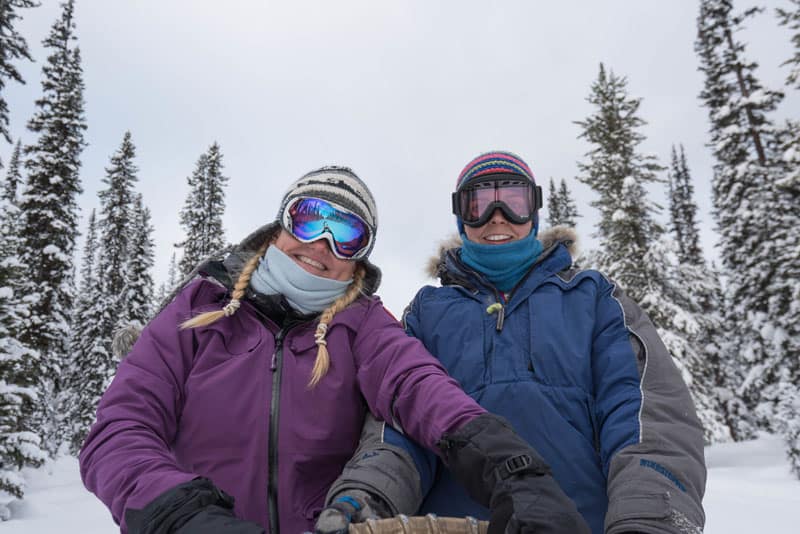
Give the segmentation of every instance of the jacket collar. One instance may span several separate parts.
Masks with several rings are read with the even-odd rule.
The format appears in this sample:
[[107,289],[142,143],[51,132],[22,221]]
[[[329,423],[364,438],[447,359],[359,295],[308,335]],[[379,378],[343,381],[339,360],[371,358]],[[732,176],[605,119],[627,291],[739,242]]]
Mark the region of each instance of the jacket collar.
[[[512,301],[518,301],[517,297],[526,297],[544,280],[551,275],[569,268],[572,263],[572,259],[577,253],[577,236],[573,229],[559,226],[542,231],[539,236],[544,248],[540,256],[513,292]],[[439,279],[442,285],[459,285],[472,292],[480,291],[481,287],[485,291],[496,292],[495,288],[479,273],[469,268],[460,260],[458,252],[462,242],[460,236],[454,236],[444,241],[440,246],[439,255],[430,259],[427,266],[428,274]]]

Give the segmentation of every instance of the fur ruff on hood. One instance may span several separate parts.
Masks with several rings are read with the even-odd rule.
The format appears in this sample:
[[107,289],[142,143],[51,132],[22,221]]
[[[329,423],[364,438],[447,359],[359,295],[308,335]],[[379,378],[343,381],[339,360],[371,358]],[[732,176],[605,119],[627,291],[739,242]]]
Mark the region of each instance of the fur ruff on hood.
[[[577,240],[577,234],[573,228],[565,226],[557,226],[541,231],[537,237],[543,246],[543,254],[547,253],[549,249],[555,245],[560,243],[565,245],[573,259],[579,255]],[[461,247],[463,243],[460,234],[454,234],[441,242],[439,246],[437,255],[430,257],[426,265],[425,271],[431,278],[438,279],[443,268],[447,252],[450,250]]]

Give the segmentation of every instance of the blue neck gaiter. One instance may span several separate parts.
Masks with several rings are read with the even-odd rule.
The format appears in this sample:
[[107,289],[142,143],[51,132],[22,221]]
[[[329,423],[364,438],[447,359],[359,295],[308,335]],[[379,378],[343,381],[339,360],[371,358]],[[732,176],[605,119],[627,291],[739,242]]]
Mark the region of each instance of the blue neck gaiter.
[[498,245],[490,245],[475,243],[467,239],[465,233],[461,233],[463,243],[460,252],[461,260],[468,266],[484,275],[496,288],[504,293],[509,292],[520,281],[522,277],[531,267],[543,250],[541,242],[537,240],[535,234],[532,230],[529,235],[522,239]]
[[275,246],[269,246],[265,254],[251,277],[250,284],[254,290],[265,295],[276,294],[281,294],[294,309],[304,314],[308,314],[323,311],[345,292],[352,280],[341,281],[317,276],[306,271],[287,255]]

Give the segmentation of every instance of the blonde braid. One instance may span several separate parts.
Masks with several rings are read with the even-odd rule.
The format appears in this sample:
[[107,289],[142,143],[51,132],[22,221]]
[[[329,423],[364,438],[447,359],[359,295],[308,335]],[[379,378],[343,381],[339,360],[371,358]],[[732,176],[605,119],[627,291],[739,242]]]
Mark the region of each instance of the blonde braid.
[[181,323],[180,329],[185,329],[208,325],[213,323],[223,317],[230,316],[234,314],[239,308],[241,304],[241,300],[250,281],[251,276],[270,244],[270,241],[266,241],[258,250],[245,264],[234,286],[230,301],[221,310],[206,312]]
[[316,386],[329,369],[330,361],[327,345],[325,338],[329,324],[337,313],[341,311],[357,299],[363,288],[363,283],[366,271],[363,265],[359,264],[356,269],[352,282],[349,286],[344,294],[340,297],[329,307],[322,312],[315,334],[315,340],[318,347],[318,351],[308,386],[309,390]]

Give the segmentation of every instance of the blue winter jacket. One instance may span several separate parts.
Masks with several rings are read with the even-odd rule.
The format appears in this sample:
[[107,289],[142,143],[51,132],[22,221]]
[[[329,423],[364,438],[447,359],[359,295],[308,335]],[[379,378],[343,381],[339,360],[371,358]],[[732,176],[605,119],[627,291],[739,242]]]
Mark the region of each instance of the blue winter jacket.
[[[459,261],[458,248],[445,249],[436,267],[442,287],[423,286],[403,316],[408,333],[420,339],[469,395],[487,410],[507,418],[551,466],[555,478],[575,503],[595,534],[637,531],[648,533],[700,533],[705,520],[701,502],[705,484],[702,430],[687,388],[650,320],[616,285],[597,271],[571,269],[572,259],[567,247],[575,235],[563,229],[541,237],[547,247],[537,263],[506,299],[489,282]],[[488,518],[490,512],[470,499],[444,467],[386,424],[376,446],[410,454],[418,472],[412,479],[425,497],[418,512],[447,516]],[[384,499],[409,492],[396,490],[369,469],[359,469],[357,456],[341,478],[363,488],[379,488]],[[418,502],[392,502],[396,511],[413,514]],[[331,490],[330,497],[348,487],[344,482]]]

